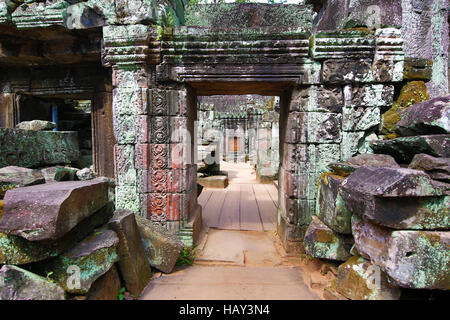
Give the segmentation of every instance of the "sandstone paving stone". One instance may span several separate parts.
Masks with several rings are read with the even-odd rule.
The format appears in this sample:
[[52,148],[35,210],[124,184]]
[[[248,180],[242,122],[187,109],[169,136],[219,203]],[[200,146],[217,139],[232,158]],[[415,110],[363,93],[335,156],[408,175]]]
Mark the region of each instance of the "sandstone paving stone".
[[108,223],[108,227],[116,232],[119,238],[119,243],[117,251],[120,258],[118,265],[119,265],[119,269],[128,291],[137,297],[143,290],[151,279],[151,269],[144,248],[138,226],[136,222],[134,213],[128,210],[118,209]]
[[109,203],[92,215],[84,219],[70,231],[62,237],[56,240],[32,241],[27,240],[19,236],[0,233],[0,264],[4,264],[21,265],[36,262],[55,257],[74,247],[78,242],[82,240],[97,227],[106,223],[112,217],[114,205],[113,201]]
[[351,213],[346,209],[342,198],[339,193],[340,186],[345,178],[334,174],[326,173],[321,176],[319,182],[317,190],[316,207],[316,216],[325,224],[334,231],[343,234],[351,234]]
[[411,106],[400,113],[401,119],[396,125],[396,133],[402,136],[409,136],[429,134],[446,134],[450,133],[450,95],[447,95],[418,103]]
[[325,225],[319,218],[312,216],[311,222],[307,230],[304,238],[304,242],[306,250],[312,257],[343,261],[348,260],[351,256],[350,251],[353,241],[351,237],[338,234]]
[[363,218],[354,215],[352,218],[352,231],[358,252],[363,256],[379,267],[390,277],[390,281],[394,284],[402,287],[416,289],[433,289],[450,290],[450,254],[450,231],[424,231],[402,230],[394,230],[377,225]]
[[91,287],[87,295],[86,300],[118,300],[118,295],[121,289],[121,283],[119,274],[115,265],[113,265],[108,271],[94,282]]
[[375,153],[386,154],[393,156],[398,163],[402,164],[406,164],[410,163],[415,155],[421,153],[425,153],[437,157],[450,157],[450,134],[440,134],[438,135],[427,135],[404,137],[397,138],[389,140],[379,140],[371,143],[371,147]]
[[98,179],[87,181],[71,181],[38,185],[8,190],[5,195],[5,207],[3,216],[0,222],[0,232],[12,235],[18,235],[30,241],[47,240],[60,238],[74,227],[82,220],[102,208],[108,201],[108,184],[104,179],[98,178]]
[[151,266],[165,273],[170,273],[173,269],[180,254],[184,247],[183,243],[178,238],[176,235],[170,233],[162,227],[145,218],[136,215],[136,221],[138,225],[147,257]]
[[[114,231],[98,229],[96,230],[70,250],[55,258],[41,262],[35,266],[33,270],[38,270],[38,274],[47,275],[62,287],[67,292],[73,294],[86,294],[96,280],[107,272],[119,259],[116,250],[119,243],[119,239]],[[75,277],[71,277],[74,275],[79,275],[79,283]]]
[[65,294],[63,289],[57,284],[53,283],[45,278],[23,269],[16,266],[8,265],[4,265],[0,270],[0,300],[65,300]]
[[29,130],[38,131],[47,130],[51,130],[55,128],[56,128],[56,124],[52,122],[48,121],[40,120],[33,120],[31,121],[25,121],[21,122],[15,126],[16,129]]
[[336,287],[337,292],[352,300],[397,300],[400,298],[401,290],[399,287],[394,286],[389,283],[386,274],[378,267],[362,257],[358,256],[354,256],[339,266]]
[[381,225],[396,229],[446,229],[450,227],[449,215],[450,205],[450,185],[433,180],[424,172],[417,170],[402,168],[379,168],[361,167],[348,177],[341,185],[341,194],[347,209],[352,213],[366,217]]
[[0,154],[0,167],[11,166],[18,166],[30,168],[48,166],[58,164],[67,164],[78,160],[80,156],[78,141],[78,135],[76,131],[39,131],[25,130],[6,128],[0,128],[0,150],[3,150]]

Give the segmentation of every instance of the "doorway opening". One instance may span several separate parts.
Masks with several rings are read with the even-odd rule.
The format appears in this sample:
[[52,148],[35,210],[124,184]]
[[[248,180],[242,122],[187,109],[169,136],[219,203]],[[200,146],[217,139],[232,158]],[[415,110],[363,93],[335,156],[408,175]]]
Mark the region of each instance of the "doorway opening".
[[23,94],[18,96],[14,112],[15,114],[14,121],[16,126],[20,122],[36,120],[42,120],[52,122],[57,126],[52,131],[73,131],[77,132],[78,144],[80,155],[79,159],[69,165],[78,168],[87,168],[93,166],[92,117],[92,100],[87,99],[56,97],[41,97]]
[[197,132],[197,145],[198,181],[204,188],[198,200],[203,208],[203,223],[206,227],[227,230],[275,231],[276,227],[278,198],[276,184],[279,166],[279,136],[280,100],[278,96],[247,95],[215,95],[198,97]]

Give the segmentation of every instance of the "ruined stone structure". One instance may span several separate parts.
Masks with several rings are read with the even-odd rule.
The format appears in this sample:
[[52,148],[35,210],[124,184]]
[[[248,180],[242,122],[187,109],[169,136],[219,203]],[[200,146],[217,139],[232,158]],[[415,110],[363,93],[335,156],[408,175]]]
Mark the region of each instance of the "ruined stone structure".
[[[20,112],[26,109],[23,97],[44,100],[66,99],[91,101],[93,165],[99,176],[115,177],[115,208],[128,210],[159,224],[179,236],[188,247],[195,242],[201,223],[201,208],[197,203],[194,123],[197,119],[198,96],[254,94],[279,97],[279,183],[278,234],[287,252],[302,250],[304,238],[311,253],[323,234],[337,240],[339,255],[321,257],[339,260],[348,260],[351,241],[344,235],[364,233],[369,223],[358,219],[361,203],[345,209],[355,214],[351,221],[348,211],[340,211],[348,218],[337,236],[320,218],[312,217],[323,196],[316,187],[331,189],[330,204],[342,204],[341,196],[351,203],[351,190],[339,196],[324,174],[330,162],[342,163],[359,153],[393,153],[413,139],[427,153],[448,159],[448,129],[430,133],[443,136],[426,136],[427,132],[415,135],[408,126],[399,130],[399,112],[420,101],[448,94],[448,16],[445,0],[427,1],[339,1],[329,0],[320,13],[313,12],[313,5],[261,5],[245,4],[184,5],[181,1],[164,12],[156,10],[150,0],[26,1],[0,1],[0,125],[12,129],[20,120]],[[372,174],[387,177],[394,173],[363,168],[353,179],[353,186],[372,201],[391,192],[377,193],[363,183]],[[418,285],[409,278],[396,280],[401,286],[447,289],[442,281],[428,278]],[[375,263],[384,264],[384,260],[355,238],[356,250]],[[421,246],[423,235],[388,230],[379,232],[395,239],[410,237]],[[448,194],[446,187],[429,182],[437,191],[421,193],[412,187],[417,197],[442,197]],[[398,162],[408,164],[412,155],[396,155]],[[430,228],[447,230],[449,226],[437,223]],[[386,14],[378,15],[370,9],[373,4]],[[383,270],[393,276],[392,265],[384,265]],[[354,259],[353,263],[367,269],[366,262]],[[344,177],[340,175],[333,183],[338,189]],[[439,262],[448,267],[448,254]],[[418,173],[403,172],[407,180]],[[389,228],[404,228],[402,224],[385,225]],[[433,236],[444,240],[445,230]],[[427,50],[418,50],[425,38]],[[374,220],[373,212],[363,212]],[[349,178],[341,185],[352,185]],[[404,80],[415,82],[402,86]],[[392,140],[376,141],[384,138],[397,138]],[[118,234],[122,222],[117,222]]]
[[[394,28],[381,28],[374,30],[349,30],[312,33],[313,10],[308,6],[262,6],[264,10],[253,7],[254,12],[275,16],[290,11],[288,18],[275,21],[264,19],[249,23],[245,16],[236,14],[235,28],[221,29],[209,22],[208,16],[202,17],[202,10],[186,11],[186,25],[203,21],[202,27],[154,27],[134,20],[135,16],[123,5],[123,12],[111,11],[98,3],[93,7],[104,16],[102,28],[97,27],[99,20],[86,13],[90,25],[80,25],[87,20],[63,13],[74,12],[76,5],[81,12],[92,12],[93,4],[89,2],[72,5],[64,1],[23,4],[5,16],[2,26],[2,110],[13,113],[15,96],[22,94],[92,99],[94,163],[100,175],[116,176],[116,207],[129,209],[154,221],[158,221],[169,229],[192,238],[200,217],[200,210],[195,195],[196,166],[191,149],[194,142],[183,130],[193,136],[193,125],[197,114],[197,96],[220,94],[259,94],[280,96],[280,198],[279,233],[286,246],[301,241],[314,209],[316,183],[328,162],[348,158],[358,151],[358,147],[369,134],[368,130],[378,125],[381,107],[392,105],[395,83],[402,80],[403,56],[401,32]],[[293,27],[292,18],[298,21]]]

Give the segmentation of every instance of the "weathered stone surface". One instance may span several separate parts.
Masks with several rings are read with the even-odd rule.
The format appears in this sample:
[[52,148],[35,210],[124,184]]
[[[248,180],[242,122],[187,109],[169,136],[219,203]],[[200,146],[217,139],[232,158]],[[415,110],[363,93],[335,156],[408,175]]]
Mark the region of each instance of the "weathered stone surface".
[[[35,267],[39,273],[44,275],[53,272],[50,278],[60,285],[67,292],[75,294],[86,294],[96,280],[108,271],[119,259],[116,250],[119,240],[115,232],[111,230],[103,230],[95,231],[69,251],[53,259],[42,262]],[[75,269],[70,269],[71,265],[79,268],[79,283],[71,276],[76,273]]]
[[313,12],[311,7],[302,5],[290,4],[236,3],[210,3],[208,4],[189,4],[186,8],[186,25],[191,26],[200,26],[218,28],[236,28],[240,29],[256,27],[273,26],[302,26],[302,29],[310,31],[313,19]]
[[400,114],[401,120],[396,125],[396,132],[402,136],[409,136],[427,134],[435,134],[450,133],[450,95],[439,97],[416,104],[409,107]]
[[62,237],[56,240],[46,241],[29,241],[21,237],[13,235],[7,235],[0,232],[0,264],[9,264],[18,265],[41,261],[50,258],[55,257],[72,248],[80,241],[84,239],[95,228],[106,223],[111,217],[113,213],[113,202],[109,202],[108,204],[97,212],[81,221],[78,225]]
[[378,0],[374,1],[360,0],[343,2],[339,0],[329,0],[325,6],[317,22],[316,21],[314,30],[321,31],[331,31],[359,27],[379,28],[381,26],[401,26],[402,18],[402,12],[401,1],[395,0]]
[[76,173],[77,178],[82,181],[91,180],[96,178],[97,176],[94,171],[90,168],[83,168],[85,169],[78,170]]
[[16,125],[16,129],[28,130],[39,131],[51,130],[55,128],[56,128],[56,124],[52,122],[48,121],[38,120],[34,120],[30,121],[25,121],[20,123]]
[[328,167],[333,170],[336,174],[341,176],[346,177],[355,171],[361,166],[376,167],[374,168],[383,167],[387,167],[396,168],[401,167],[395,162],[394,158],[388,155],[381,154],[363,153],[348,159],[344,162],[333,162],[329,163]]
[[351,257],[350,250],[352,246],[353,242],[352,238],[347,236],[337,234],[316,217],[312,215],[312,220],[306,232],[304,240],[305,247],[308,254],[314,257],[334,260],[345,261]]
[[440,96],[448,93],[448,41],[449,37],[448,16],[448,0],[423,0],[419,1],[411,0],[402,0],[402,37],[404,40],[404,51],[406,56],[410,57],[428,59],[433,61],[431,79],[427,84],[428,90],[432,98]]
[[410,106],[420,102],[428,100],[430,97],[427,91],[426,83],[422,81],[411,81],[404,85],[401,90],[399,96],[395,102],[390,109],[385,112],[382,116],[381,133],[387,135],[388,138],[394,138],[398,136],[395,133],[396,125],[401,119],[401,112]]
[[60,181],[71,181],[76,180],[76,173],[79,169],[69,167],[57,166],[53,166],[55,167],[50,167],[42,169],[40,169],[41,174],[44,176],[45,180],[46,183]]
[[87,296],[87,300],[118,300],[118,293],[120,292],[121,288],[120,276],[115,265],[113,265],[105,274],[100,277],[92,284]]
[[16,266],[8,265],[4,265],[0,270],[0,300],[65,300],[65,294],[63,289],[59,285],[55,284],[40,276]]
[[108,226],[110,229],[115,231],[119,238],[118,253],[120,258],[119,263],[119,269],[128,291],[133,295],[138,296],[148,284],[151,279],[151,270],[144,248],[138,226],[136,222],[134,213],[128,210],[120,209],[116,210],[112,219],[108,222]]
[[0,168],[0,194],[3,198],[5,192],[9,189],[40,184],[45,182],[44,178],[39,171],[20,167],[12,166]]
[[77,132],[47,131],[38,131],[0,128],[0,150],[3,150],[0,154],[0,168],[11,165],[25,167],[41,167],[56,164],[63,164],[72,162],[78,160],[80,155],[78,143]]
[[220,175],[221,176],[215,176],[201,177],[197,178],[197,182],[204,187],[209,188],[226,188],[228,185],[228,178],[229,177]]
[[422,153],[428,154],[437,157],[450,157],[450,134],[443,134],[439,135],[428,135],[404,137],[388,140],[380,140],[372,142],[371,146],[375,153],[387,154],[393,156],[397,162],[407,164],[411,162],[414,156],[414,155]]
[[346,83],[359,82],[366,78],[370,75],[371,71],[371,62],[367,59],[330,59],[323,62],[322,77],[322,81],[325,83],[337,84]]
[[339,189],[341,184],[345,178],[334,174],[326,173],[321,176],[317,190],[316,215],[321,221],[334,231],[343,234],[351,234],[351,214],[345,207],[343,200],[339,193]]
[[399,168],[379,168],[361,167],[348,177],[341,185],[341,194],[347,209],[351,212],[368,218],[381,225],[396,229],[446,229],[450,227],[449,211],[450,207],[450,186],[431,180],[429,176],[422,171]]
[[401,167],[395,162],[394,158],[388,155],[380,154],[361,154],[346,160],[346,164],[347,163],[356,167],[360,167],[362,166],[379,168],[384,167],[397,168]]
[[336,289],[339,293],[352,300],[398,300],[402,290],[389,284],[386,275],[377,266],[372,264],[361,256],[354,256],[338,267],[338,277],[336,283]]
[[79,181],[71,181],[39,185],[9,190],[7,191],[4,199],[5,203],[5,208],[3,216],[0,222],[0,232],[12,235],[17,235],[31,241],[57,239],[61,237],[73,228],[82,220],[102,208],[108,201],[108,183],[103,179],[99,178],[97,179],[83,182]]
[[170,273],[175,265],[176,261],[184,246],[177,236],[170,233],[162,227],[145,218],[136,215],[136,221],[138,225],[147,257],[151,266],[165,273]]
[[352,232],[354,236],[355,244],[359,253],[381,268],[389,276],[391,281],[402,287],[418,289],[435,289],[450,290],[450,274],[448,271],[450,267],[450,231],[417,231],[405,230],[397,231],[382,227],[354,215],[352,218]]
[[404,80],[416,80],[427,81],[431,80],[432,75],[432,71],[433,61],[431,60],[420,58],[415,58],[405,57],[404,62]]
[[450,158],[438,158],[430,156],[426,154],[416,154],[408,167],[412,169],[421,170],[426,172],[432,178],[436,180],[440,180],[446,182],[450,182]]

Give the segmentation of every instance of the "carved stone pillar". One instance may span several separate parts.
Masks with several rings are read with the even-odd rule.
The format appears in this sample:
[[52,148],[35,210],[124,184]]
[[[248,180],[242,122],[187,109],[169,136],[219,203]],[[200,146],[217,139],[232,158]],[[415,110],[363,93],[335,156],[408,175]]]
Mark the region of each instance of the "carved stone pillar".
[[138,143],[149,138],[150,132],[150,127],[141,124],[143,119],[148,118],[148,105],[147,101],[148,89],[148,79],[147,68],[148,50],[151,37],[153,35],[151,27],[142,25],[128,25],[126,26],[107,26],[103,28],[104,47],[103,54],[104,64],[113,68],[113,93],[112,97],[113,115],[113,127],[116,144],[114,148],[114,162],[116,185],[116,207],[129,209],[141,215],[147,211],[142,208],[138,186],[138,171],[141,155]]

